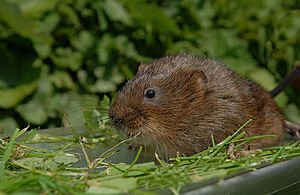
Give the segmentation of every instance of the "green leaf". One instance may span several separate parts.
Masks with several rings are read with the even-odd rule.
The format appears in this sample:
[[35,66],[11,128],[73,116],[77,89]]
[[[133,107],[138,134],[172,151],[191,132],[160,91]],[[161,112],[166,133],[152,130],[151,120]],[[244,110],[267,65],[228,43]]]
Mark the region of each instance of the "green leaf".
[[28,37],[33,35],[36,28],[36,26],[33,21],[30,20],[22,15],[21,11],[18,6],[15,5],[6,1],[0,1],[0,21],[2,21],[4,22],[11,28],[15,31],[26,37],[27,36]]
[[28,102],[21,104],[20,104],[16,107],[16,111],[28,122],[35,124],[40,125],[44,123],[48,120],[48,113],[50,116],[49,109],[49,97],[51,97],[53,93],[54,89],[52,84],[47,77],[48,76],[43,70],[43,72],[38,84],[37,90],[32,99],[31,98]]
[[44,168],[44,160],[43,158],[35,157],[27,157],[29,158],[25,158],[18,160],[15,161],[16,163],[27,166],[31,168]]
[[110,98],[108,96],[104,95],[103,99],[100,101],[100,105],[99,108],[100,106],[100,111],[101,115],[106,117],[107,115],[108,117],[108,112],[110,105]]
[[120,36],[115,37],[114,42],[115,42],[115,46],[120,52],[122,54],[130,58],[134,59],[139,62],[145,61],[149,61],[149,58],[142,56],[138,53],[133,42],[128,39],[128,37],[122,35],[118,35]]
[[116,50],[121,54],[128,57],[140,62],[143,61],[149,61],[150,58],[145,57],[140,55],[137,51],[133,42],[128,39],[128,37],[121,35],[114,37],[110,34],[107,33],[102,36],[102,39],[98,42],[96,51],[98,59],[101,64],[107,64],[114,50]]
[[295,104],[289,104],[284,110],[284,112],[287,118],[291,121],[299,125],[300,125],[300,112]]
[[234,57],[238,56],[245,57],[249,58],[248,49],[246,42],[242,41],[237,35],[235,31],[231,30],[223,29],[211,29],[204,32],[203,37],[203,41],[205,41],[205,45],[203,45],[207,48],[208,52],[208,55],[211,57],[218,58],[227,56]]
[[57,170],[58,166],[58,164],[54,161],[51,159],[47,159],[44,163],[44,167],[45,169],[49,169],[53,171],[56,170]]
[[97,45],[97,47],[96,51],[99,62],[103,64],[106,64],[110,58],[110,51],[114,46],[114,42],[113,38],[110,34],[106,33],[105,33],[99,41]]
[[270,72],[265,69],[261,68],[256,68],[258,69],[253,70],[249,76],[250,76],[251,80],[252,80],[258,83],[264,88],[268,91],[269,91],[276,87],[276,82],[274,77]]
[[118,21],[123,23],[126,25],[131,25],[132,23],[131,18],[124,6],[119,2],[115,0],[105,0],[103,6],[104,9],[109,18],[113,21]]
[[34,124],[40,125],[44,123],[48,120],[48,117],[47,112],[44,107],[42,107],[41,103],[35,98],[26,103],[27,104],[21,104],[16,107],[16,111],[27,121]]
[[137,188],[136,187],[136,183],[137,179],[135,178],[115,178],[117,179],[112,179],[104,181],[102,181],[97,185],[99,186],[92,186],[87,190],[87,194],[121,194],[129,192],[129,190]]
[[27,96],[31,94],[36,88],[38,84],[38,82],[36,81],[28,84],[26,84],[20,85],[14,88],[2,89],[0,89],[0,95],[1,93],[0,100],[0,107],[3,108],[11,108],[18,104],[20,102]]
[[104,11],[102,8],[103,8],[102,1],[101,3],[97,2],[95,4],[95,0],[94,3],[91,5],[96,9],[97,13],[97,17],[100,29],[103,31],[107,30],[108,26],[108,22],[105,16]]
[[121,190],[119,189],[112,188],[108,187],[102,187],[94,186],[90,186],[87,191],[86,193],[89,194],[96,195],[100,194],[98,195],[108,195],[123,194]]
[[100,79],[96,81],[95,84],[91,85],[89,89],[91,89],[89,90],[95,93],[96,92],[106,93],[109,92],[116,90],[116,86],[115,83],[109,80]]
[[85,52],[90,48],[92,47],[94,43],[94,39],[92,35],[89,31],[84,30],[79,33],[77,37],[72,38],[71,41],[72,46],[76,48],[77,50]]
[[55,50],[56,55],[52,55],[51,58],[56,66],[62,68],[70,68],[73,70],[79,70],[83,64],[82,63],[83,57],[82,53],[75,51],[74,51],[69,47],[66,48],[60,47]]
[[39,27],[39,30],[43,32],[50,32],[54,31],[54,30],[57,26],[59,23],[61,19],[58,13],[52,13],[45,17],[45,18],[41,23]]
[[39,97],[34,97],[36,98],[42,101],[43,101],[48,97],[52,95],[54,91],[54,88],[52,83],[49,79],[48,76],[49,76],[46,71],[43,71],[40,78],[37,90],[37,93],[34,95]]
[[61,88],[76,89],[77,86],[76,85],[72,79],[72,78],[69,73],[70,72],[57,70],[50,76],[51,81],[54,83],[57,88]]
[[0,134],[11,134],[11,133],[14,129],[18,128],[18,125],[15,119],[10,117],[6,117],[8,118],[4,118],[3,120],[0,120]]
[[74,155],[70,156],[72,155],[58,155],[54,157],[53,160],[57,163],[66,165],[71,164],[72,164],[78,161],[78,160]]
[[178,53],[183,51],[185,52],[194,54],[200,56],[204,56],[204,53],[200,51],[197,45],[196,45],[191,42],[187,40],[183,41],[178,41],[172,44],[168,49],[166,53],[169,53],[173,54]]
[[240,75],[244,77],[245,76],[249,75],[253,70],[257,69],[257,66],[255,60],[252,58],[248,58],[245,54],[245,57],[226,57],[222,58],[222,62],[223,61],[225,65],[229,67],[235,71]]
[[39,18],[43,16],[46,12],[54,9],[57,3],[57,1],[55,0],[23,0],[18,3],[25,17],[32,18]]
[[[270,91],[275,88],[277,84],[274,77],[270,72],[265,69],[261,68],[256,68],[256,69],[252,71],[249,75],[251,79],[252,80],[259,84],[265,89],[268,91]],[[281,93],[277,96],[276,96],[274,100],[276,101],[279,107],[283,108],[287,105],[288,101],[288,97],[283,93]]]
[[39,57],[43,59],[47,57],[51,54],[52,50],[50,45],[48,44],[39,43],[35,43],[34,46],[35,51],[38,53]]
[[60,6],[58,6],[58,9],[60,13],[64,16],[66,17],[64,19],[70,23],[76,28],[79,28],[81,25],[80,21],[77,15],[77,14],[74,9],[73,9],[69,6],[67,4],[63,4]]
[[129,8],[130,14],[134,22],[135,23],[139,26],[143,27],[144,28],[151,28],[155,32],[163,34],[170,34],[175,35],[179,34],[180,31],[177,25],[174,20],[167,16],[164,10],[161,8],[153,4],[145,4],[140,1],[127,1],[126,4]]

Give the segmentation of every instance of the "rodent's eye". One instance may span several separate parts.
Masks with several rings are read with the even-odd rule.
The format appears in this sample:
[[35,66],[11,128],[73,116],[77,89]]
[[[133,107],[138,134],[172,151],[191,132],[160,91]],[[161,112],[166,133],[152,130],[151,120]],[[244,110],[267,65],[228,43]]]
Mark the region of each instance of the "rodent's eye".
[[150,99],[155,97],[155,91],[152,89],[148,90],[147,89],[145,96]]

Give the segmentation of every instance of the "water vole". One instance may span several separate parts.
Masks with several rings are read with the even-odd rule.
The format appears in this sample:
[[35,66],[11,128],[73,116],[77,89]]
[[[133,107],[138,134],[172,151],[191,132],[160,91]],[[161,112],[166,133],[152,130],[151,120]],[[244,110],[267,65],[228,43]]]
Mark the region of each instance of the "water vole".
[[113,125],[117,130],[130,137],[140,133],[133,141],[134,146],[143,145],[148,152],[156,152],[164,156],[174,156],[178,150],[182,156],[192,155],[205,149],[212,144],[211,135],[213,135],[216,143],[223,141],[227,136],[231,135],[248,120],[253,119],[243,130],[248,136],[269,135],[276,135],[276,138],[265,138],[251,143],[255,148],[275,145],[281,140],[284,130],[284,117],[271,95],[254,82],[244,79],[218,61],[206,58],[202,58],[184,53],[170,55],[151,62],[147,64],[141,64],[135,77],[129,81],[116,95],[115,100],[109,111],[110,118]]

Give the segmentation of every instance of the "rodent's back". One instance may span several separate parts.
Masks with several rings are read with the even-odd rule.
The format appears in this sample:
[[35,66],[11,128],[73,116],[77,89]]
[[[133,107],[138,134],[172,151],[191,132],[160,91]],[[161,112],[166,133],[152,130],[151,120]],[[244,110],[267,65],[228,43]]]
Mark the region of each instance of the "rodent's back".
[[[206,58],[202,58],[182,53],[174,56],[168,56],[154,61],[148,64],[142,64],[135,78],[128,82],[123,89],[117,94],[116,101],[110,110],[110,115],[113,123],[119,130],[124,132],[130,136],[140,132],[141,134],[135,144],[140,144],[164,154],[173,155],[178,151],[183,155],[190,155],[205,149],[211,145],[211,135],[213,135],[216,142],[220,142],[228,136],[231,135],[248,120],[252,119],[251,123],[245,127],[244,131],[250,136],[270,134],[274,134],[279,137],[275,139],[266,139],[253,143],[257,147],[273,145],[279,142],[283,131],[283,116],[275,103],[268,93],[255,83],[242,78],[218,61]],[[158,95],[152,99],[145,98],[145,93],[152,89]]]

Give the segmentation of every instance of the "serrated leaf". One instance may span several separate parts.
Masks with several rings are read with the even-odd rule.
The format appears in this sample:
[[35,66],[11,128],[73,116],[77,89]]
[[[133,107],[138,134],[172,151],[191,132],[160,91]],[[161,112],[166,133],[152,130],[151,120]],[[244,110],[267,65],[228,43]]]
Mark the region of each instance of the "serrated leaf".
[[108,96],[104,95],[103,99],[100,101],[100,105],[99,108],[100,106],[100,111],[101,115],[105,116],[105,115],[107,116],[110,105],[110,98]]
[[85,125],[91,132],[95,132],[95,130],[97,130],[102,120],[101,119],[101,115],[97,110],[93,110],[91,111],[83,111],[83,115],[85,120]]
[[53,160],[57,163],[66,165],[74,163],[78,161],[78,159],[76,157],[67,155],[58,155],[54,157]]
[[44,168],[44,160],[43,158],[33,157],[28,157],[30,158],[26,158],[15,161],[16,163],[21,164],[27,166],[31,168]]
[[47,159],[44,163],[44,168],[49,169],[53,171],[57,169],[58,168],[58,164],[54,161],[51,159]]

